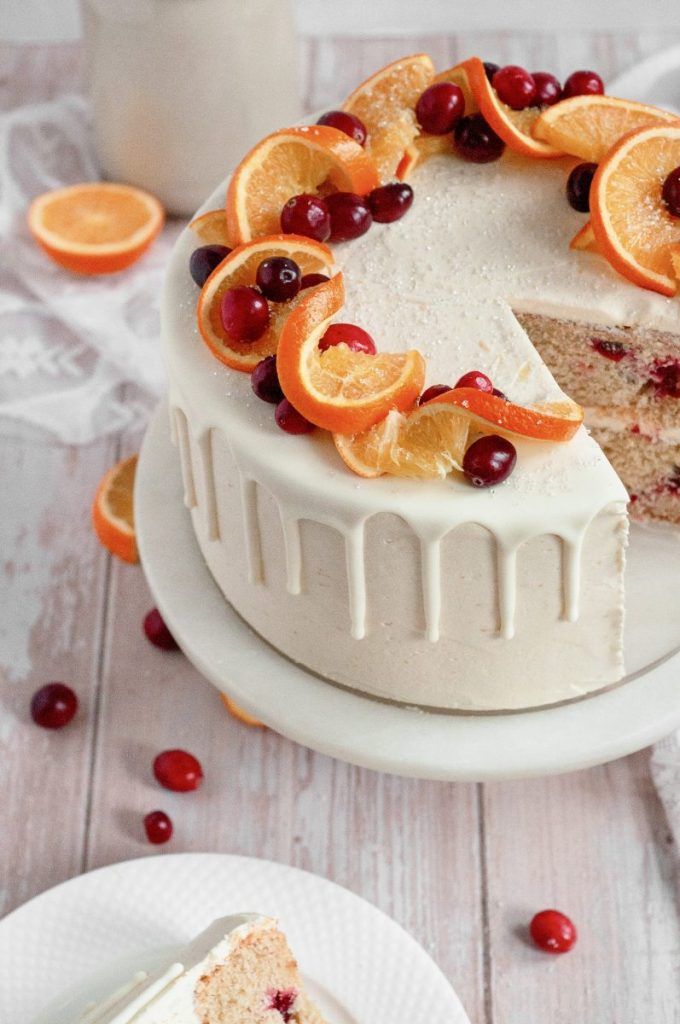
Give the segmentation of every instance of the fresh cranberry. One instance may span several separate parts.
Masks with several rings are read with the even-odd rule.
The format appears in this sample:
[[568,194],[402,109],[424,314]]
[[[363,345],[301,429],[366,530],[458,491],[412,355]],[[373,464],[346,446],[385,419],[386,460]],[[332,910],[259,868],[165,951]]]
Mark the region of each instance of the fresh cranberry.
[[464,456],[463,463],[463,471],[468,480],[476,487],[486,487],[501,483],[510,475],[516,465],[516,450],[513,444],[505,438],[498,435],[487,435],[481,437],[470,445]]
[[374,220],[379,223],[390,223],[398,220],[407,213],[413,203],[413,189],[406,182],[393,182],[375,189],[368,195],[368,202]]
[[436,385],[432,385],[425,390],[418,399],[418,405],[422,406],[433,399],[452,390],[449,385],[438,384]]
[[273,1010],[279,1013],[285,1022],[289,1022],[292,1017],[294,1005],[296,1001],[298,993],[294,988],[283,990],[271,990],[267,993],[269,1002],[268,1009]]
[[496,397],[503,399],[505,401],[509,401],[507,395],[502,391],[496,388],[493,388],[491,393]]
[[153,771],[156,779],[164,787],[175,792],[185,792],[197,789],[203,780],[203,772],[200,762],[190,753],[180,749],[171,749],[159,753],[153,763]]
[[424,132],[434,135],[443,135],[453,130],[454,126],[464,114],[465,104],[464,94],[459,86],[448,82],[440,82],[432,85],[423,92],[418,100],[415,110],[417,120]]
[[660,398],[669,397],[676,398],[680,398],[680,363],[673,360],[669,360],[664,362],[658,362],[653,368],[650,375],[650,381],[656,385],[655,393],[655,397]]
[[536,88],[536,96],[531,106],[551,106],[558,102],[562,97],[562,88],[558,79],[550,73],[540,71],[538,72],[533,72],[532,75]]
[[372,214],[366,198],[349,192],[337,192],[328,196],[326,200],[330,215],[331,225],[330,242],[341,242],[351,240],[359,237],[368,231],[372,223]]
[[228,247],[216,244],[208,244],[195,249],[190,258],[189,269],[194,282],[201,288],[216,267],[222,262],[231,251]]
[[366,128],[362,121],[354,115],[345,111],[333,110],[324,114],[318,119],[317,124],[329,126],[338,129],[362,146],[365,144],[367,136]]
[[621,342],[598,338],[592,338],[590,341],[591,347],[601,356],[614,362],[619,362],[626,356],[626,350]]
[[523,68],[515,65],[507,65],[497,71],[494,75],[491,83],[500,100],[515,110],[522,110],[533,104],[537,94],[537,89],[532,75]]
[[280,429],[287,433],[295,435],[307,433],[314,429],[314,425],[307,420],[302,414],[298,412],[290,402],[284,397],[277,405],[275,412],[275,420]]
[[157,845],[165,843],[172,837],[173,831],[173,825],[169,816],[164,812],[160,810],[156,810],[147,814],[143,820],[145,831],[149,842]]
[[356,325],[348,323],[334,323],[329,326],[319,342],[319,349],[324,352],[329,348],[339,344],[346,344],[351,350],[371,355],[376,355],[376,346],[371,336],[363,329]]
[[483,64],[486,76],[488,81],[491,82],[496,72],[500,70],[500,66],[496,63],[484,61]]
[[178,650],[178,645],[168,628],[157,608],[154,608],[148,612],[143,621],[143,630],[148,640],[155,646],[164,650]]
[[488,376],[480,371],[474,370],[462,375],[455,385],[455,388],[473,388],[488,393],[493,393],[493,386],[492,382]]
[[269,308],[266,300],[260,292],[253,287],[240,286],[229,290],[222,297],[220,307],[221,321],[224,329],[233,340],[240,342],[254,342],[262,336],[268,327],[270,318]]
[[328,240],[331,230],[330,214],[325,200],[316,196],[304,193],[290,198],[282,209],[280,220],[281,228],[284,233],[291,233],[300,235],[324,242]]
[[454,145],[459,155],[472,162],[479,163],[491,162],[500,158],[505,148],[505,144],[488,124],[482,115],[477,113],[461,118],[454,128]]
[[575,926],[567,916],[555,909],[547,909],[536,914],[530,924],[530,934],[535,944],[544,951],[551,953],[564,953],[570,950],[577,940],[577,932]]
[[680,217],[680,165],[669,173],[664,182],[662,189],[662,198],[670,214],[675,217]]
[[276,360],[276,355],[269,355],[260,361],[252,372],[251,377],[252,390],[258,398],[271,404],[278,404],[284,396],[279,381]]
[[275,302],[284,302],[292,299],[300,292],[301,282],[301,272],[297,263],[292,259],[285,257],[270,257],[259,264],[256,275],[256,283],[265,298]]
[[566,188],[567,199],[572,208],[580,212],[589,212],[589,197],[590,189],[594,175],[597,169],[597,163],[585,162],[579,164],[573,168],[568,177]]
[[30,708],[32,718],[35,723],[43,728],[50,729],[59,729],[65,726],[72,720],[78,709],[78,700],[74,691],[66,685],[60,682],[50,682],[35,692],[32,698]]
[[604,85],[602,79],[597,73],[587,70],[577,70],[570,75],[567,79],[564,86],[562,96],[564,98],[568,98],[579,95],[596,94],[604,94]]
[[330,280],[329,276],[322,273],[309,273],[311,274],[304,275],[301,280],[301,290],[311,287],[315,287]]

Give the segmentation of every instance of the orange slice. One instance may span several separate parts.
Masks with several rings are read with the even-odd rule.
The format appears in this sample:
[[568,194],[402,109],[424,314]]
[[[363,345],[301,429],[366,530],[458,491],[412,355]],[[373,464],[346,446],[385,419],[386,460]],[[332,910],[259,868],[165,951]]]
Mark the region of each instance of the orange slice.
[[134,525],[133,491],[138,456],[133,455],[112,467],[105,475],[98,486],[92,508],[93,527],[100,542],[106,549],[124,561],[130,563],[138,563],[138,555]]
[[220,694],[221,699],[231,716],[247,726],[255,728],[265,728],[264,723],[253,717],[240,707],[229,697],[225,693]]
[[616,270],[634,283],[668,296],[676,295],[677,285],[670,250],[671,246],[680,243],[680,220],[669,213],[661,197],[661,190],[668,173],[680,164],[680,121],[670,124],[662,124],[636,130],[623,137],[610,151],[600,165],[592,182],[590,194],[591,220],[598,248]]
[[328,273],[333,265],[333,254],[324,244],[302,236],[282,234],[264,237],[236,248],[218,266],[204,284],[198,300],[197,319],[200,334],[216,358],[230,367],[243,372],[251,372],[260,360],[276,351],[283,324],[293,308],[308,291],[302,291],[294,300],[283,303],[270,303],[270,323],[266,332],[254,343],[238,342],[231,339],[222,325],[220,313],[221,296],[228,290],[242,285],[251,286],[255,284],[258,265],[265,259],[274,256],[287,256],[299,265],[303,275],[317,272]]
[[305,295],[286,320],[280,337],[277,358],[278,375],[284,394],[298,411],[315,425],[337,433],[354,434],[366,430],[385,417],[390,410],[410,408],[421,391],[425,372],[424,358],[415,350],[404,353],[371,355],[353,351],[344,343],[321,351],[317,346],[332,317],[342,306],[344,299],[342,275],[338,274],[328,282],[320,285]]
[[449,82],[458,86],[462,90],[465,101],[464,115],[468,115],[478,111],[479,107],[472,88],[465,63],[461,63],[445,71],[438,74],[434,79],[434,83],[445,82]]
[[434,66],[429,56],[421,53],[392,62],[362,83],[349,97],[343,105],[344,110],[358,117],[366,127],[368,135],[365,147],[375,163],[382,182],[393,179],[403,154],[419,133],[414,109],[419,97],[432,82],[434,75]]
[[289,198],[300,193],[314,193],[332,190],[348,191],[363,195],[379,185],[378,173],[371,157],[358,143],[337,129],[322,125],[310,125],[280,130],[262,140],[249,152],[233,174],[228,187],[226,201],[227,234],[231,245],[241,244],[261,236],[280,232],[280,212]]
[[599,252],[591,222],[587,221],[581,229],[574,236],[570,243],[570,249],[582,251],[587,251],[595,253]]
[[164,223],[164,210],[159,201],[147,192],[129,185],[96,182],[76,185],[45,193],[34,200],[29,208],[28,223],[33,236],[51,259],[68,270],[85,275],[107,274],[123,270],[138,260],[156,238]]
[[583,409],[568,399],[560,402],[545,403],[531,407],[519,406],[495,395],[472,388],[456,388],[432,399],[422,407],[426,408],[439,404],[453,406],[462,412],[483,432],[488,432],[490,427],[496,432],[526,439],[555,442],[567,442],[574,436],[583,422]]
[[[423,132],[407,147],[397,168],[396,176],[401,180],[407,180],[416,165],[432,156],[453,153],[453,146],[450,133],[443,136],[429,135]],[[467,115],[478,111],[478,106],[470,85],[469,79],[464,66],[459,64],[435,76],[433,83],[447,82],[458,85],[462,90],[465,101],[464,113]]]
[[677,116],[656,107],[636,102],[603,95],[579,95],[564,100],[543,110],[533,126],[533,137],[558,149],[587,161],[599,163],[615,143],[625,134],[632,130],[649,125],[677,120]]
[[680,245],[678,246],[671,246],[670,251],[671,261],[676,278],[680,281]]
[[334,443],[342,459],[353,472],[362,477],[375,477],[383,474],[428,479],[442,479],[453,469],[461,470],[469,431],[470,421],[464,416],[453,414],[449,406],[425,405],[405,414],[392,411],[380,422],[367,431],[356,435],[334,434]]
[[215,244],[228,245],[226,214],[224,209],[210,210],[190,222],[189,226],[204,244]]
[[466,72],[473,94],[480,111],[488,123],[509,148],[525,156],[536,158],[554,158],[564,155],[561,151],[545,142],[535,139],[532,134],[533,125],[539,116],[540,108],[529,107],[519,111],[514,110],[500,100],[487,78],[483,63],[479,58],[473,57],[463,62],[461,66]]

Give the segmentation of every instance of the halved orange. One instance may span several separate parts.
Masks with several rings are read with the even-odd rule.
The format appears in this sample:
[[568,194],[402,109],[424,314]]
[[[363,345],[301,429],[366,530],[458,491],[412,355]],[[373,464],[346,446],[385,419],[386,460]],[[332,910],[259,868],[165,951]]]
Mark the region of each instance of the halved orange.
[[127,185],[104,182],[77,184],[45,193],[33,200],[28,213],[28,225],[35,239],[51,259],[64,268],[83,275],[107,274],[123,270],[138,260],[156,238],[164,223],[164,209],[157,199],[143,190]]
[[341,273],[328,282],[318,286],[305,295],[286,320],[281,333],[277,355],[277,366],[280,383],[286,397],[300,413],[317,426],[339,433],[354,434],[366,430],[385,417],[391,409],[403,410],[411,407],[421,391],[425,373],[425,363],[420,353],[414,350],[404,353],[370,355],[352,350],[345,344],[334,345],[322,352],[317,345],[332,317],[342,306],[344,299],[344,287]]
[[432,82],[434,77],[434,67],[430,56],[420,53],[392,62],[374,74],[359,86],[348,98],[343,105],[344,110],[358,117],[367,129],[366,151],[372,156],[382,181],[388,181],[393,179],[403,154],[419,132],[414,109],[419,97]]
[[599,251],[590,219],[583,226],[572,238],[569,247],[574,250],[586,251],[598,253]]
[[134,455],[119,462],[108,471],[98,485],[92,508],[93,527],[100,542],[106,549],[124,561],[130,563],[139,562],[134,525],[133,491],[138,456]]
[[197,309],[197,324],[202,337],[217,359],[234,369],[250,373],[261,359],[276,352],[283,323],[306,291],[301,292],[296,299],[283,303],[270,303],[270,323],[268,329],[257,341],[250,343],[233,341],[223,327],[220,312],[221,297],[228,290],[242,285],[251,286],[255,284],[258,265],[265,259],[277,256],[286,256],[298,264],[303,274],[320,272],[329,274],[334,262],[330,249],[323,244],[305,237],[289,234],[281,234],[257,239],[234,249],[219,265],[204,284],[199,297]]
[[277,131],[258,143],[246,156],[233,174],[228,187],[226,201],[227,234],[231,245],[238,245],[259,237],[279,232],[281,210],[289,198],[300,193],[315,193],[335,190],[366,194],[379,184],[378,174],[371,156],[355,141],[338,129],[323,125],[293,127]]
[[264,723],[252,716],[244,710],[225,694],[221,692],[220,696],[223,703],[231,716],[247,726],[255,728],[265,728]]
[[209,211],[195,218],[190,222],[189,226],[204,244],[213,244],[228,245],[226,213],[224,208]]
[[661,197],[662,185],[670,171],[680,165],[680,120],[636,130],[627,134],[613,147],[597,169],[590,191],[591,221],[598,248],[616,270],[634,283],[668,296],[676,295],[677,283],[669,247],[680,243],[680,220],[669,213]]
[[478,57],[472,57],[462,63],[461,67],[465,70],[474,96],[480,111],[488,123],[500,138],[514,151],[531,158],[556,158],[563,155],[561,151],[548,144],[533,137],[532,128],[540,113],[539,108],[531,107],[516,111],[500,100],[487,78],[483,63]]
[[632,130],[649,125],[677,120],[677,116],[654,106],[604,95],[581,95],[572,97],[544,109],[534,123],[532,131],[534,137],[564,152],[591,162],[599,163],[615,143],[625,134]]
[[333,434],[334,443],[342,459],[353,472],[362,477],[374,477],[385,474],[426,479],[442,479],[453,469],[461,470],[471,422],[465,416],[453,414],[451,408],[427,404],[406,413],[392,411],[381,421],[365,432],[354,435]]
[[484,432],[488,432],[490,427],[496,432],[526,439],[554,442],[567,442],[575,435],[583,421],[583,410],[575,403],[569,400],[526,406],[517,405],[502,398],[473,388],[456,388],[432,399],[422,407],[426,408],[439,404],[453,406],[465,414],[476,427]]

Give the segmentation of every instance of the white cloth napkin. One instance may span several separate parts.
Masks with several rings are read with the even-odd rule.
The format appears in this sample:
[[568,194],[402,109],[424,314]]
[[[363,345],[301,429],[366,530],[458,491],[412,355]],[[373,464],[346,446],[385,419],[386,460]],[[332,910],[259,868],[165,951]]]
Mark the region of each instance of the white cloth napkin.
[[31,199],[48,189],[99,178],[91,140],[89,107],[80,96],[63,96],[54,102],[22,107],[0,117],[0,430],[7,432],[17,420],[43,429],[64,443],[88,443],[116,431],[143,427],[165,383],[159,343],[159,303],[164,269],[179,223],[171,223],[144,257],[126,272],[100,277],[80,277],[59,268],[38,248],[27,229],[26,212]]

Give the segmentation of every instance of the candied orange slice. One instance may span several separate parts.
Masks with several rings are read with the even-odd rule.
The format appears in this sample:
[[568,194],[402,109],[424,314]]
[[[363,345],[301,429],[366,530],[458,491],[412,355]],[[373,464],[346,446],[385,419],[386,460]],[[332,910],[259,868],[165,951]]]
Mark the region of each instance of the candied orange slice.
[[143,190],[122,184],[97,182],[74,185],[45,193],[36,198],[29,208],[28,223],[33,236],[51,259],[68,270],[85,275],[107,274],[123,270],[138,260],[157,237],[164,223],[164,209],[156,198]]
[[213,244],[228,245],[226,214],[225,209],[215,209],[207,212],[195,218],[190,222],[189,226],[204,244]]
[[570,249],[597,253],[599,252],[591,222],[587,221],[584,225],[573,237],[570,243]]
[[335,345],[322,352],[317,345],[332,318],[345,301],[342,275],[338,274],[328,282],[318,286],[305,295],[285,321],[279,341],[277,366],[280,383],[286,397],[299,412],[315,425],[337,433],[354,434],[366,430],[385,417],[390,410],[410,408],[421,391],[425,372],[424,359],[418,351],[371,355],[351,350],[346,344]]
[[670,248],[680,242],[680,218],[673,217],[667,209],[661,195],[663,184],[670,171],[680,165],[680,120],[670,124],[661,124],[636,130],[623,137],[610,151],[597,170],[590,189],[591,222],[598,248],[616,270],[634,283],[668,296],[675,296],[677,288]]
[[676,246],[671,246],[670,251],[671,261],[676,278],[680,281],[680,245]]
[[368,133],[365,148],[375,162],[381,181],[388,181],[394,178],[398,166],[404,153],[419,132],[414,109],[419,97],[433,81],[434,69],[430,56],[424,54],[415,54],[390,63],[365,81],[349,96],[343,106],[344,110],[358,117],[364,124]]
[[119,462],[106,473],[98,486],[92,508],[93,527],[100,542],[106,549],[124,561],[135,564],[138,560],[134,521],[133,492],[138,455],[134,455]]
[[247,726],[255,728],[265,728],[264,723],[252,716],[238,705],[229,697],[225,694],[221,692],[220,696],[224,705],[231,716]]
[[308,238],[290,234],[282,234],[260,238],[236,248],[215,269],[203,286],[198,302],[197,321],[200,334],[216,358],[232,368],[244,372],[251,372],[261,359],[276,352],[283,323],[301,297],[307,294],[305,290],[290,302],[270,303],[270,323],[264,334],[254,342],[238,342],[230,338],[222,324],[220,312],[221,299],[225,292],[238,286],[254,286],[258,266],[265,258],[284,256],[296,261],[303,275],[310,273],[328,273],[333,265],[333,255],[326,245]]
[[226,201],[227,233],[231,246],[280,231],[280,213],[287,200],[297,194],[331,190],[347,191],[364,195],[379,184],[378,172],[370,155],[355,141],[338,129],[323,125],[293,127],[277,131],[260,142],[249,152],[233,174],[228,187]]
[[583,422],[583,410],[577,404],[567,400],[530,406],[520,406],[492,394],[472,388],[456,388],[432,399],[422,407],[427,408],[438,404],[453,406],[462,412],[483,432],[488,432],[490,427],[496,432],[526,439],[554,442],[567,442],[574,436]]
[[353,472],[362,477],[374,477],[385,474],[426,479],[443,479],[452,469],[461,470],[470,426],[469,418],[452,412],[450,406],[425,405],[406,413],[392,411],[381,421],[365,432],[354,435],[334,434],[334,443],[342,459]]
[[603,95],[579,95],[564,100],[543,110],[533,126],[532,132],[535,139],[540,140],[564,152],[590,162],[599,163],[615,143],[625,134],[635,129],[653,124],[677,120],[677,116],[656,107],[636,102]]
[[539,108],[529,107],[519,111],[514,110],[500,100],[487,78],[483,63],[479,58],[473,57],[461,63],[461,67],[465,70],[475,99],[480,111],[488,123],[509,148],[525,156],[536,158],[554,158],[564,155],[561,151],[545,142],[535,139],[532,134],[533,125],[540,113]]

